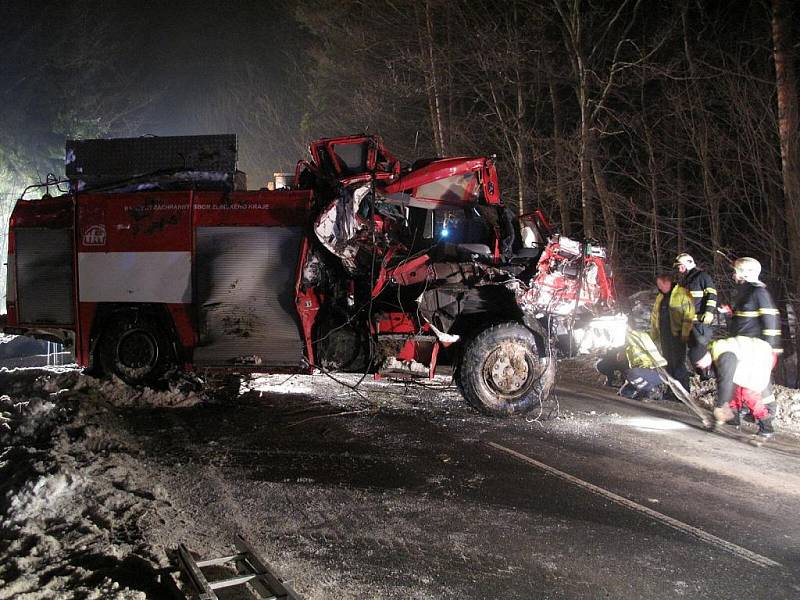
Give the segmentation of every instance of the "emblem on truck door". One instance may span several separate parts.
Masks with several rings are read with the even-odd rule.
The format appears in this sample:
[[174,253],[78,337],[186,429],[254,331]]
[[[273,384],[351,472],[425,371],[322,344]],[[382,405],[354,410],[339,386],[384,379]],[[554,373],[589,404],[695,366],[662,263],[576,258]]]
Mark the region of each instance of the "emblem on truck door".
[[93,225],[86,228],[83,234],[83,245],[88,246],[104,246],[106,243],[106,226],[101,224],[99,225]]

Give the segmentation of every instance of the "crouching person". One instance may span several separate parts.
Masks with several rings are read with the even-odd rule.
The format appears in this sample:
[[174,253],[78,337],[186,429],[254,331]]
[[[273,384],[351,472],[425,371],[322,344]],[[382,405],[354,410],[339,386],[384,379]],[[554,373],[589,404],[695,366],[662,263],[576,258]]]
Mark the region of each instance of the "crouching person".
[[716,372],[717,384],[717,394],[714,411],[717,426],[726,423],[739,423],[739,413],[743,406],[747,407],[758,425],[758,435],[767,438],[774,434],[773,421],[775,413],[775,404],[770,383],[771,372],[775,362],[773,351],[769,343],[759,338],[743,336],[737,336],[712,342],[709,347],[709,352],[698,361],[697,368],[706,368],[713,363]]
[[626,337],[625,355],[628,368],[623,372],[626,382],[620,390],[620,395],[630,398],[641,399],[660,399],[663,395],[663,381],[655,368],[667,366],[667,360],[661,355],[651,337],[645,332],[633,330],[628,330]]

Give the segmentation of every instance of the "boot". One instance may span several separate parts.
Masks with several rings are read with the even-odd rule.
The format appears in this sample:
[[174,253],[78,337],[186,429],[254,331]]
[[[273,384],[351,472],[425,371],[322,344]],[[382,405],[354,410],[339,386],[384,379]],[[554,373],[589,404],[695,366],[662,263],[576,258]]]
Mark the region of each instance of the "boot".
[[734,418],[734,414],[732,410],[727,405],[722,407],[714,407],[713,414],[716,422],[716,426],[720,426],[725,424],[730,421]]
[[758,430],[757,434],[759,438],[768,439],[772,437],[775,433],[772,422],[772,417],[767,417],[769,418],[762,419],[758,421]]

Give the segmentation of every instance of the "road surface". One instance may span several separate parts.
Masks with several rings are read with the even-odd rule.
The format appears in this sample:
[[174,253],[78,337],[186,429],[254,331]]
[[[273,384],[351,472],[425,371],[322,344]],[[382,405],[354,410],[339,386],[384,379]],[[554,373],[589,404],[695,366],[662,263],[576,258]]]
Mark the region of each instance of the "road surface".
[[321,376],[261,379],[234,401],[185,409],[126,411],[124,424],[141,443],[140,457],[169,501],[170,512],[145,528],[147,538],[168,550],[183,541],[201,557],[224,554],[239,530],[299,592],[310,598],[799,598],[800,586],[800,444],[786,437],[759,449],[738,438],[706,433],[680,405],[668,402],[645,404],[622,400],[600,387],[563,380],[553,401],[527,419],[491,419],[475,413],[454,391],[366,382],[359,389],[363,397]]

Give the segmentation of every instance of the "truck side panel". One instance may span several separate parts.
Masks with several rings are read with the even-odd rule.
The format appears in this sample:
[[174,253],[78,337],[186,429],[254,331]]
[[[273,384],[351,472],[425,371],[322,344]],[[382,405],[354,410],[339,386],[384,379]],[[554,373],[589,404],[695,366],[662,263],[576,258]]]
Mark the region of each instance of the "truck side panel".
[[79,196],[79,213],[78,226],[80,237],[78,252],[79,302],[108,302],[191,303],[191,192],[154,193]]
[[17,297],[18,302],[17,313],[20,324],[27,325],[55,325],[69,327],[74,324],[73,229],[54,229],[39,227],[18,227],[15,231],[15,262]]
[[261,365],[268,367],[299,367],[303,360],[304,341],[300,332],[294,294],[296,270],[311,197],[305,192],[265,192],[225,194],[200,193],[195,196],[195,298],[198,314],[198,344],[192,361],[198,366]]
[[10,220],[8,253],[7,332],[40,336],[67,341],[75,329],[74,261],[72,256],[74,249],[74,212],[72,199],[63,197],[17,202]]

